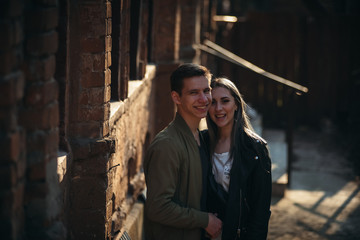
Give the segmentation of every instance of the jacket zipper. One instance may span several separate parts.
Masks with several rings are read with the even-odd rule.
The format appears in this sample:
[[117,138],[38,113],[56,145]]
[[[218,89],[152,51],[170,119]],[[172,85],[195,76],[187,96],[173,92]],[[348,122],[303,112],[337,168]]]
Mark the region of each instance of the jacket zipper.
[[239,208],[240,206],[239,213],[238,226],[237,231],[237,237],[235,237],[236,240],[238,236],[239,240],[240,239],[241,229],[241,225],[240,227],[241,223],[242,207],[242,189],[240,189],[240,195]]

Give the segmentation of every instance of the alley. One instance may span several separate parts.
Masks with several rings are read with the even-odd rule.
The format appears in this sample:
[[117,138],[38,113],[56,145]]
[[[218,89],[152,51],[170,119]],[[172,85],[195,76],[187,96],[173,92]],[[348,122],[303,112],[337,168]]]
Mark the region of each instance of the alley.
[[270,222],[268,239],[284,240],[323,239],[321,240],[330,239],[346,240],[359,239],[360,233],[360,190],[359,181],[355,179],[354,174],[351,168],[351,164],[346,158],[347,151],[344,142],[339,140],[334,132],[328,129],[324,131],[319,131],[307,129],[303,129],[295,132],[294,139],[294,153],[295,157],[293,165],[291,184],[284,198],[278,199],[273,199],[272,206],[272,214]]

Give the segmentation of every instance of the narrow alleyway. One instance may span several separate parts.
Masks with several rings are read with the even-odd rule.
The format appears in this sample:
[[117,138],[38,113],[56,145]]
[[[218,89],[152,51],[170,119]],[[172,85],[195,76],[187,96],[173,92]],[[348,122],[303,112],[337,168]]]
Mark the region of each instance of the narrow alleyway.
[[272,206],[272,215],[270,221],[268,239],[284,240],[317,239],[345,240],[359,239],[360,233],[360,188],[359,181],[356,181],[354,174],[351,168],[351,164],[346,158],[346,148],[331,130],[316,131],[308,129],[302,129],[296,131],[294,135],[294,160],[293,164],[291,184],[284,197],[279,199],[273,199]]

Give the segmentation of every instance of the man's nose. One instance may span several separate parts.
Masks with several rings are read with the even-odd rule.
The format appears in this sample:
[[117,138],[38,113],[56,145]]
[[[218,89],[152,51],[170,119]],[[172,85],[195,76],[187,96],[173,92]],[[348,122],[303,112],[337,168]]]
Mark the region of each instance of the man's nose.
[[207,102],[208,100],[208,99],[205,93],[201,92],[199,98],[200,101],[203,102]]

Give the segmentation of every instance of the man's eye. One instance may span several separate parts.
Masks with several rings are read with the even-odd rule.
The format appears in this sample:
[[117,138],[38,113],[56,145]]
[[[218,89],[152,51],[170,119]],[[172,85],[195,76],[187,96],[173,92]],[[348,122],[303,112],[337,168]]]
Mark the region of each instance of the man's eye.
[[210,89],[206,89],[205,88],[204,93],[209,93],[210,91]]

